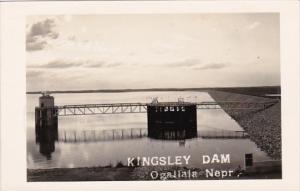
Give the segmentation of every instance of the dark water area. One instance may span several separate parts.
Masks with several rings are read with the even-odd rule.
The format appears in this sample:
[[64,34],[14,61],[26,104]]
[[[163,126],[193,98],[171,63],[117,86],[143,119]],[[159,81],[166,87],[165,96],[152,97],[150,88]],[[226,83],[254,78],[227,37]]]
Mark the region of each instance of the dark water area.
[[[253,153],[253,158],[255,162],[270,160],[270,158],[262,151],[249,139],[241,136],[237,131],[243,130],[236,121],[231,118],[227,113],[220,109],[197,110],[197,129],[193,132],[159,132],[161,134],[149,135],[147,129],[147,113],[116,114],[81,116],[60,116],[58,120],[58,131],[52,142],[46,144],[36,143],[35,124],[35,115],[34,110],[38,103],[39,95],[27,95],[27,168],[32,169],[65,168],[84,167],[115,165],[120,161],[124,164],[127,164],[127,157],[146,156],[172,156],[192,155],[188,167],[203,168],[233,169],[239,166],[244,167],[244,157],[246,153]],[[197,102],[214,101],[207,92],[132,92],[130,93],[101,93],[79,94],[54,94],[56,105],[82,104],[123,103],[139,102],[148,103],[156,96],[160,102],[178,101],[176,100],[183,97],[184,101]],[[226,164],[202,164],[202,155],[212,155],[214,154],[230,154],[230,163]],[[238,136],[232,139],[233,135]]]

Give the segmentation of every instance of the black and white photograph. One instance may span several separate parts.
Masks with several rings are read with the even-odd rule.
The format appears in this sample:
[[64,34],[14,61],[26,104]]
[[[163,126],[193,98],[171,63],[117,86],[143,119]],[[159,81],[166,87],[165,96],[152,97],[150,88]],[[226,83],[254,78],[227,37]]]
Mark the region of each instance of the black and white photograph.
[[112,14],[90,15],[31,15],[26,17],[26,122],[27,152],[27,181],[123,181],[146,180],[203,180],[254,179],[282,179],[282,174],[280,52],[280,21],[278,13],[205,13],[197,14],[187,13],[185,14]]
[[97,191],[101,190],[118,191],[202,190],[217,191],[225,190],[236,191],[298,191],[300,187],[299,181],[300,121],[300,40],[300,1],[250,1],[244,0],[186,1],[17,1],[0,3],[0,191]]

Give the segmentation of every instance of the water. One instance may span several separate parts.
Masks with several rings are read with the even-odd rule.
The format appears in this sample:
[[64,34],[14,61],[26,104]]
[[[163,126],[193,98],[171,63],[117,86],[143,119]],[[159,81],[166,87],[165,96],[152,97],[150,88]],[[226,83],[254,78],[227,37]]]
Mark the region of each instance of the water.
[[[49,156],[44,156],[39,152],[40,148],[39,144],[35,140],[35,118],[34,109],[38,104],[38,99],[39,95],[27,95],[27,165],[29,169],[63,168],[84,167],[114,165],[120,161],[127,165],[127,158],[137,156],[166,156],[191,155],[189,167],[206,168],[231,169],[244,166],[244,155],[247,153],[253,153],[254,162],[266,161],[271,159],[264,152],[257,148],[256,144],[249,139],[209,139],[200,137],[191,139],[187,139],[184,141],[151,139],[146,136],[142,136],[138,138],[119,140],[106,139],[105,141],[77,142],[55,142],[55,151]],[[111,135],[112,129],[122,129],[126,132],[130,132],[131,129],[135,129],[137,135],[141,132],[147,132],[147,116],[144,112],[134,114],[122,114],[79,116],[71,116],[59,117],[58,125],[59,133],[59,139],[63,139],[67,135],[71,139],[75,133],[78,139],[84,139],[83,134],[90,138],[93,133],[102,136],[103,132],[107,132]],[[56,105],[81,104],[87,104],[128,102],[151,102],[152,98],[157,97],[159,101],[177,101],[178,98],[184,98],[185,101],[197,102],[206,101],[214,101],[207,92],[134,92],[132,93],[104,93],[82,94],[54,94]],[[227,113],[220,109],[216,110],[197,110],[197,131],[201,136],[201,131],[219,133],[225,131],[238,131],[243,130]],[[211,155],[214,154],[230,154],[230,164],[214,164],[202,165],[202,155]]]

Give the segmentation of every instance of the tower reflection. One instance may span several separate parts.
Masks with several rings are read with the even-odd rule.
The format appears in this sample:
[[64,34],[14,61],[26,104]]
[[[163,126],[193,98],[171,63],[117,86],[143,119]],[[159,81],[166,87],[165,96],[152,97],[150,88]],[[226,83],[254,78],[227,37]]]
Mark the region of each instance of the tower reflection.
[[197,129],[193,128],[175,129],[163,129],[165,128],[152,129],[148,128],[148,137],[153,139],[170,140],[183,140],[187,139],[196,138],[197,136]]
[[39,152],[43,155],[48,159],[51,159],[51,153],[53,153],[55,149],[55,143],[58,139],[58,122],[56,113],[57,111],[54,107],[54,98],[51,96],[47,95],[43,95],[43,96],[39,98],[39,107],[35,107],[35,122],[36,126],[35,127],[36,141],[39,145]]

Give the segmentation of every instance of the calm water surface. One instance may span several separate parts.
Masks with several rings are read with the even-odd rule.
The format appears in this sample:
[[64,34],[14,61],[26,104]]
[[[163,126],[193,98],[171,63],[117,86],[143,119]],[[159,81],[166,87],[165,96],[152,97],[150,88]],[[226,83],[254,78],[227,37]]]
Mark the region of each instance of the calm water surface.
[[[255,143],[248,139],[209,139],[200,137],[181,141],[159,140],[143,137],[137,139],[115,140],[84,142],[55,142],[55,151],[47,157],[39,153],[39,145],[35,140],[35,128],[34,109],[38,104],[38,99],[39,95],[27,95],[27,164],[29,169],[50,168],[65,168],[113,165],[120,161],[127,165],[127,157],[140,156],[166,156],[191,155],[190,167],[206,168],[211,167],[223,169],[235,168],[239,166],[244,166],[244,157],[245,153],[253,153],[254,161],[262,161],[271,159],[255,145]],[[86,139],[82,135],[89,137],[103,131],[111,134],[111,129],[123,129],[125,132],[135,128],[136,133],[147,131],[147,117],[146,113],[139,113],[135,114],[124,114],[102,115],[80,116],[60,116],[58,123],[59,139],[76,135],[78,139]],[[104,93],[82,94],[54,94],[56,105],[79,104],[90,104],[129,102],[151,102],[153,97],[158,97],[158,101],[176,101],[180,98],[184,98],[185,101],[199,102],[204,101],[214,101],[208,93],[202,92],[135,92],[133,93]],[[233,119],[222,110],[197,110],[197,124],[198,134],[202,131],[217,132],[243,130]],[[231,164],[220,165],[212,164],[203,166],[202,161],[202,155],[210,155],[215,154],[230,154]]]

